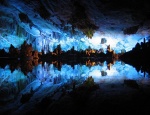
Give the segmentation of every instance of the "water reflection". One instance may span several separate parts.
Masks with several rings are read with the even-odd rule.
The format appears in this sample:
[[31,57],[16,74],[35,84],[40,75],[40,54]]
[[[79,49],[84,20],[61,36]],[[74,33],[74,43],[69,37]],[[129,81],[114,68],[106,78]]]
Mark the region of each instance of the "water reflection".
[[[42,84],[43,83],[51,82],[53,84],[66,82],[71,79],[75,79],[77,80],[82,78],[83,80],[87,79],[87,77],[91,76],[93,77],[95,82],[97,83],[106,82],[106,83],[113,82],[122,81],[125,79],[131,79],[138,80],[143,79],[143,76],[144,74],[140,72],[137,72],[136,69],[131,66],[120,61],[117,61],[113,64],[109,63],[108,65],[106,62],[102,63],[94,64],[96,62],[90,62],[92,63],[87,62],[86,65],[82,65],[78,64],[73,66],[65,64],[61,66],[61,67],[60,71],[55,65],[46,63],[47,62],[45,62],[42,67],[42,64],[40,64],[33,69],[32,74],[34,74],[38,80],[40,80]],[[146,74],[147,75],[146,77],[150,76],[147,74]]]
[[[40,101],[45,96],[54,94],[54,92],[56,92],[64,86],[68,85],[67,91],[70,91],[82,84],[87,78],[92,77],[95,83],[102,84],[118,84],[116,83],[124,84],[126,79],[127,80],[134,80],[139,84],[143,84],[148,83],[146,82],[150,80],[149,78],[149,74],[147,72],[145,78],[143,73],[139,71],[138,73],[135,68],[130,65],[124,63],[120,61],[115,61],[111,63],[105,62],[107,61],[101,62],[93,62],[89,60],[83,65],[82,64],[70,65],[69,65],[56,62],[50,63],[50,64],[46,62],[39,64],[33,67],[32,71],[28,72],[26,75],[18,68],[13,70],[15,71],[11,72],[9,65],[7,65],[3,68],[0,68],[0,105],[3,105],[3,110],[7,109],[9,104],[10,104],[14,105],[9,107],[12,108],[16,105],[16,107],[20,106],[21,103],[29,102],[30,105],[37,102],[36,100]],[[23,99],[23,95],[25,95],[26,94],[30,94],[28,99]]]

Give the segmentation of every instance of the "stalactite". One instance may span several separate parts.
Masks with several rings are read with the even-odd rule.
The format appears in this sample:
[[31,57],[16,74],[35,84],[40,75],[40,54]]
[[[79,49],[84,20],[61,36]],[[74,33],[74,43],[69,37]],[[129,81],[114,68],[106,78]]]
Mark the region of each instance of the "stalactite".
[[30,39],[30,34],[22,27],[18,24],[16,24],[16,35],[19,37],[27,37],[28,38],[29,37]]
[[26,37],[28,34],[28,32],[23,29],[22,34],[22,35]]
[[18,37],[22,37],[21,28],[19,25],[17,25],[16,34]]

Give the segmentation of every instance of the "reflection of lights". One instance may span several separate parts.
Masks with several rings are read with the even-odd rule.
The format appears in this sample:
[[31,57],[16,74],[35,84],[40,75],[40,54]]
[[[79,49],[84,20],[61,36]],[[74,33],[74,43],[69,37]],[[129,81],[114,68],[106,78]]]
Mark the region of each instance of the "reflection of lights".
[[86,62],[86,66],[92,66],[96,65],[96,62],[92,62],[89,60],[87,61]]
[[108,63],[107,67],[109,71],[111,68],[111,67]]
[[[121,81],[125,79],[141,79],[141,76],[143,80],[143,78],[133,67],[126,64],[124,65],[121,64],[121,61],[120,63],[116,61],[116,63],[112,65],[111,63],[109,64],[111,67],[110,71],[109,69],[108,71],[107,67],[107,63],[100,63],[97,65],[96,66],[96,62],[91,62],[89,59],[86,64],[88,65],[84,66],[86,65],[74,65],[74,68],[73,68],[69,65],[62,65],[62,63],[61,62],[53,61],[50,65],[45,62],[44,61],[43,67],[41,64],[34,68],[33,73],[34,74],[36,75],[37,79],[44,83],[47,82],[48,82],[52,83],[54,80],[54,78],[59,76],[61,78],[60,81],[62,82],[66,82],[71,78],[75,78],[75,79],[79,78],[80,79],[84,77],[91,76],[93,77],[95,82],[103,81],[106,82],[114,82],[119,80]],[[9,82],[11,82],[13,82],[13,80],[16,80],[16,75],[17,75],[17,78],[20,78],[18,72],[17,74],[12,73],[9,70],[8,76],[10,76],[9,78]],[[62,69],[56,69],[56,66],[60,67]],[[13,77],[12,78],[12,74],[15,78],[15,79],[12,80]],[[0,73],[3,73],[1,70],[0,69]],[[102,66],[98,65],[100,64],[104,65]],[[4,71],[6,72],[6,70],[2,70]],[[36,71],[38,72],[34,73]],[[24,79],[28,77],[23,78]],[[4,73],[5,74],[6,76],[6,73]],[[10,78],[11,78],[11,81],[10,80]]]
[[47,62],[44,62],[44,66],[48,65],[47,64]]
[[101,75],[101,71],[99,70],[94,70],[88,74],[90,75],[88,76],[93,76],[95,78],[99,78]]
[[[69,83],[67,82],[71,79],[82,80],[80,79],[85,80],[88,76],[92,76],[92,77],[94,80],[94,82],[103,83],[112,83],[121,82],[125,79],[141,80],[141,82],[145,79],[149,80],[148,79],[150,78],[146,77],[146,78],[141,75],[141,73],[138,73],[135,68],[127,64],[122,65],[121,62],[116,61],[116,63],[112,65],[112,64],[108,64],[108,65],[112,66],[110,70],[107,69],[107,63],[105,61],[103,65],[104,66],[100,66],[101,63],[100,62],[97,66],[95,63],[97,62],[92,62],[89,60],[90,61],[86,61],[91,65],[94,65],[91,67],[87,66],[78,64],[79,65],[74,65],[74,68],[69,65],[66,64],[62,65],[61,62],[53,61],[52,63],[54,64],[49,64],[45,62],[42,67],[42,64],[40,64],[36,67],[33,69],[32,73],[28,74],[29,78],[24,75],[24,74],[19,71],[21,70],[16,70],[12,73],[9,69],[9,67],[4,69],[1,69],[0,67],[0,77],[2,82],[0,82],[1,84],[6,83],[2,81],[4,81],[16,83],[21,80],[23,80],[25,81],[31,77],[35,75],[36,77],[35,81],[38,82],[37,86],[41,85],[38,83],[42,83],[43,85],[47,85],[48,82],[50,85],[62,83]],[[55,65],[59,64],[58,66],[62,69],[57,69]],[[34,85],[33,83],[33,87],[37,87]]]
[[110,70],[112,65],[114,64],[109,63],[107,66],[108,70]]

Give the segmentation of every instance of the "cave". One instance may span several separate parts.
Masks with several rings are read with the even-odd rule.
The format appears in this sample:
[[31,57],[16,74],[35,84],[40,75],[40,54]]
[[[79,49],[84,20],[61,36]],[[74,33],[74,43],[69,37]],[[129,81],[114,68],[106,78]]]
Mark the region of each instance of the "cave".
[[149,3],[144,0],[1,0],[0,3],[0,114],[8,115],[45,114],[43,115],[54,114],[110,114],[130,114],[131,112],[144,114],[150,111],[149,109],[150,105],[150,66],[149,56],[150,48],[150,10]]

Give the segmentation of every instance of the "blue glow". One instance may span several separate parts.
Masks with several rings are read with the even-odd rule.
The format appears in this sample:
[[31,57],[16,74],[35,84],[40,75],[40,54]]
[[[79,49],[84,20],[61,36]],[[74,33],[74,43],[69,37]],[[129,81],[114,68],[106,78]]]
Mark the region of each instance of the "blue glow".
[[[46,83],[50,83],[52,86],[54,83],[54,79],[57,78],[62,78],[60,79],[59,79],[58,83],[62,83],[62,84],[73,78],[74,79],[79,79],[83,78],[84,80],[88,77],[91,76],[93,77],[95,82],[99,83],[102,81],[107,83],[118,82],[118,81],[123,82],[124,79],[129,79],[140,80],[144,80],[143,75],[140,71],[139,73],[131,66],[127,64],[123,65],[119,62],[117,60],[113,66],[112,64],[109,70],[107,67],[107,65],[105,61],[103,65],[104,66],[99,65],[95,65],[91,67],[89,67],[85,65],[74,65],[74,69],[69,65],[62,65],[60,72],[53,64],[48,65],[46,62],[43,67],[41,64],[40,64],[33,69],[32,73],[29,73],[28,76],[37,76],[35,77],[37,78],[30,82],[33,84],[32,82],[38,81],[40,81],[36,83],[42,83],[43,85]],[[12,74],[9,68],[9,66],[6,66],[3,70],[1,67],[0,72],[0,84],[2,85],[4,81],[16,83],[20,80],[22,80],[26,81],[27,79],[27,77],[19,70],[15,70]],[[103,71],[108,74],[104,75],[106,76],[102,76],[102,72]]]
[[6,66],[4,69],[0,68],[0,84],[1,84],[5,81],[13,83],[19,82],[17,81],[21,80],[26,80],[26,76],[20,71],[22,70],[14,70],[12,73],[11,70],[10,71],[9,66]]
[[[143,41],[143,38],[146,38],[146,42],[149,39],[148,34],[143,34],[139,33],[131,35],[125,35],[122,33],[120,33],[105,31],[105,33],[100,33],[100,31],[96,31],[93,36],[92,39],[88,39],[84,34],[83,36],[79,30],[79,33],[77,35],[71,36],[65,32],[62,31],[57,28],[57,29],[54,27],[50,27],[53,29],[40,28],[44,31],[39,31],[37,28],[33,27],[31,29],[23,23],[19,23],[19,26],[25,29],[20,32],[27,34],[20,36],[19,38],[16,34],[15,30],[9,30],[11,31],[15,31],[12,33],[2,32],[2,34],[0,34],[0,49],[4,49],[8,52],[10,45],[12,44],[14,47],[19,48],[26,39],[27,43],[32,44],[33,48],[38,51],[41,52],[43,49],[45,53],[46,53],[50,51],[52,52],[57,46],[58,45],[60,44],[63,51],[67,51],[71,49],[74,45],[74,49],[78,51],[87,49],[89,46],[93,49],[97,49],[98,50],[102,48],[103,50],[104,48],[104,53],[106,50],[108,45],[110,45],[110,48],[114,50],[117,53],[121,53],[122,48],[123,49],[127,51],[130,51],[139,41],[139,43]],[[105,43],[101,43],[101,39],[105,37],[106,41]],[[44,24],[47,22],[40,22]],[[14,26],[17,26],[17,24],[14,24]],[[6,36],[3,35],[7,34],[6,35]]]
[[[131,79],[138,80],[143,79],[143,73],[139,72],[139,74],[136,70],[136,69],[129,65],[128,64],[122,65],[120,61],[116,61],[114,65],[111,65],[110,69],[107,68],[107,65],[105,61],[103,65],[104,66],[99,65],[95,65],[91,67],[85,66],[87,65],[74,65],[74,69],[69,65],[62,65],[60,72],[53,64],[48,65],[46,62],[43,67],[41,64],[40,64],[33,69],[32,73],[28,74],[28,76],[36,76],[36,79],[34,80],[39,80],[40,82],[45,83],[51,82],[53,85],[53,79],[57,77],[61,77],[62,79],[58,82],[65,82],[72,78],[76,79],[77,78],[83,77],[85,80],[88,76],[92,76],[93,77],[95,82],[101,82],[101,80],[106,82],[108,83],[114,81],[118,81],[118,79],[121,83],[124,79]],[[27,80],[27,77],[20,71],[22,70],[16,70],[11,73],[9,66],[6,66],[3,70],[1,67],[0,72],[0,84],[2,85],[4,81],[16,83],[17,82],[20,80]],[[107,74],[104,76],[102,76],[102,71],[105,71]]]
[[[55,14],[59,14],[58,12],[48,10],[51,12],[52,16],[49,16],[50,20],[45,20],[37,14],[34,10],[35,5],[33,8],[27,7],[26,4],[21,1],[17,0],[10,0],[12,1],[7,1],[9,5],[0,5],[0,11],[4,15],[0,16],[0,19],[2,23],[0,27],[0,49],[4,49],[8,52],[11,43],[14,47],[15,47],[19,48],[20,46],[25,40],[34,47],[34,49],[39,51],[40,53],[43,49],[46,54],[49,51],[53,51],[55,47],[59,44],[61,44],[62,51],[66,51],[70,49],[74,46],[75,50],[84,50],[90,46],[91,48],[96,49],[98,50],[102,48],[103,48],[105,52],[108,45],[110,45],[111,49],[112,49],[117,53],[121,53],[122,48],[123,50],[129,51],[134,47],[137,42],[139,42],[143,41],[143,38],[149,39],[149,31],[147,22],[144,23],[145,27],[146,28],[143,27],[139,28],[137,32],[135,34],[129,35],[124,35],[123,31],[122,29],[130,26],[138,24],[142,22],[134,22],[130,16],[124,12],[122,17],[122,13],[119,14],[117,19],[117,17],[112,15],[112,19],[111,17],[104,16],[99,12],[98,14],[90,13],[91,17],[95,24],[98,24],[99,28],[94,34],[92,38],[93,39],[88,39],[81,31],[76,28],[75,27],[76,33],[77,34],[72,35],[71,31],[71,24],[68,23],[68,16],[72,14],[71,10],[63,11],[68,13],[67,14],[63,14],[64,16],[60,17]],[[31,20],[32,24],[21,22],[21,21],[18,15],[19,11],[25,13],[28,17]],[[106,38],[107,43],[101,44],[101,40],[102,38]],[[110,29],[111,23],[113,23],[114,24],[116,29]],[[66,31],[62,29],[65,25],[68,29]],[[127,24],[126,20],[126,17],[130,17]],[[62,20],[64,21],[64,25],[62,27],[62,23],[61,19]],[[94,19],[95,15],[97,16],[95,17],[102,17],[100,18]],[[56,22],[57,26],[53,24]],[[51,7],[55,7],[52,5],[50,4]],[[46,4],[43,6],[47,6]],[[16,29],[19,28],[19,30]],[[88,4],[91,5],[93,4]]]
[[[130,9],[129,11],[125,9],[118,11],[113,10],[109,12],[107,10],[103,12],[103,8],[109,8],[110,5],[105,4],[106,1],[100,1],[100,4],[96,4],[92,1],[89,0],[90,4],[85,2],[87,0],[82,1],[88,11],[86,13],[88,17],[98,28],[93,35],[92,39],[87,38],[78,28],[74,28],[76,32],[73,32],[73,24],[70,24],[70,19],[76,6],[72,10],[72,7],[75,2],[68,0],[61,2],[47,0],[45,3],[43,0],[37,1],[35,0],[28,4],[29,0],[2,0],[0,3],[0,50],[4,49],[7,53],[11,44],[16,48],[20,48],[21,44],[26,40],[28,44],[32,44],[33,49],[39,52],[44,51],[45,54],[50,51],[52,52],[60,44],[63,51],[69,51],[74,45],[74,49],[78,51],[85,50],[90,47],[97,50],[102,49],[106,52],[108,46],[117,53],[121,53],[121,50],[126,51],[130,51],[138,43],[142,43],[145,37],[147,42],[150,38],[149,20],[144,20],[149,18],[145,12],[145,16],[140,19],[135,20],[135,17],[139,17],[138,13],[134,13],[133,8],[130,14]],[[72,91],[72,82],[77,81],[75,85],[80,86],[90,75],[94,80],[94,82],[98,84],[101,89],[103,84],[106,90],[105,86],[110,84],[112,86],[115,84],[122,84],[116,91],[127,90],[124,86],[124,80],[128,79],[136,81],[139,86],[143,89],[149,87],[150,81],[150,75],[147,73],[145,74],[140,71],[138,73],[135,68],[127,64],[125,64],[119,61],[114,62],[116,63],[108,65],[105,61],[101,66],[101,64],[97,65],[93,63],[92,66],[77,64],[73,67],[70,65],[64,64],[58,69],[55,65],[46,63],[40,64],[33,68],[32,72],[27,73],[25,76],[21,70],[22,69],[16,69],[12,72],[8,65],[4,68],[0,68],[0,114],[2,109],[6,112],[15,110],[15,112],[22,113],[23,108],[27,113],[28,109],[33,108],[37,113],[41,110],[35,109],[33,105],[38,106],[38,103],[44,98],[48,96],[53,96],[54,92],[58,95],[64,91],[60,89],[68,85],[69,87],[66,92]],[[136,25],[140,25],[136,33],[128,35],[125,35],[123,31],[125,29]],[[20,101],[22,95],[32,91],[34,92],[29,101],[23,104]],[[41,16],[38,10],[40,10],[41,6],[47,9],[51,15],[45,19]],[[19,16],[19,13],[23,13],[29,18],[24,18],[25,21],[22,21]],[[101,6],[103,7],[99,8],[96,6]],[[104,39],[103,43],[100,42]],[[5,105],[1,108],[1,105]],[[146,9],[141,9],[144,11]],[[111,1],[107,1],[108,3]],[[113,15],[117,13],[117,15]]]
[[[118,61],[117,60],[114,64],[110,64],[110,65],[109,69],[108,66],[106,62],[103,63],[103,65],[95,65],[91,66],[81,65],[80,64],[74,65],[74,69],[72,66],[66,64],[62,65],[60,70],[53,65],[54,64],[49,64],[45,62],[43,66],[40,64],[37,66],[33,68],[32,72],[29,72],[26,77],[23,73],[22,73],[20,69],[11,72],[8,65],[4,68],[0,68],[0,88],[1,92],[0,92],[0,98],[1,96],[0,102],[6,102],[11,100],[15,100],[12,103],[13,106],[8,105],[4,106],[5,109],[12,108],[16,106],[18,106],[20,97],[23,94],[28,93],[32,90],[31,89],[35,92],[29,102],[24,105],[29,106],[33,105],[35,101],[35,100],[39,99],[39,100],[46,96],[51,94],[59,88],[65,84],[69,84],[74,80],[78,81],[76,85],[80,85],[81,84],[91,75],[94,80],[94,82],[105,86],[105,84],[124,84],[124,80],[128,79],[137,81],[138,85],[142,85],[149,84],[150,80],[150,76],[146,73],[146,76],[144,77],[143,73],[135,71],[137,70],[131,66],[127,64],[123,64],[122,62]],[[10,90],[11,93],[7,94],[1,93],[2,92],[6,90]],[[9,87],[14,87],[12,88]]]
[[[142,34],[128,35],[124,35],[120,33],[106,33],[105,35],[101,34],[97,31],[93,36],[92,39],[88,39],[87,37],[82,37],[78,36],[78,38],[70,37],[65,36],[66,35],[65,33],[61,33],[62,36],[61,37],[57,38],[51,38],[51,37],[43,39],[43,37],[38,37],[36,40],[36,48],[40,53],[43,48],[45,52],[52,51],[60,44],[63,51],[67,51],[71,49],[74,45],[75,50],[79,51],[82,50],[86,50],[89,46],[93,49],[99,50],[99,49],[103,48],[105,53],[106,52],[107,46],[110,45],[111,49],[115,51],[117,53],[121,53],[121,50],[124,49],[127,51],[133,50],[132,49],[136,44],[137,43],[142,41],[145,36],[141,35]],[[106,43],[101,43],[101,39],[104,38],[106,39]],[[65,37],[63,37],[64,34]],[[46,47],[48,48],[45,48]]]

